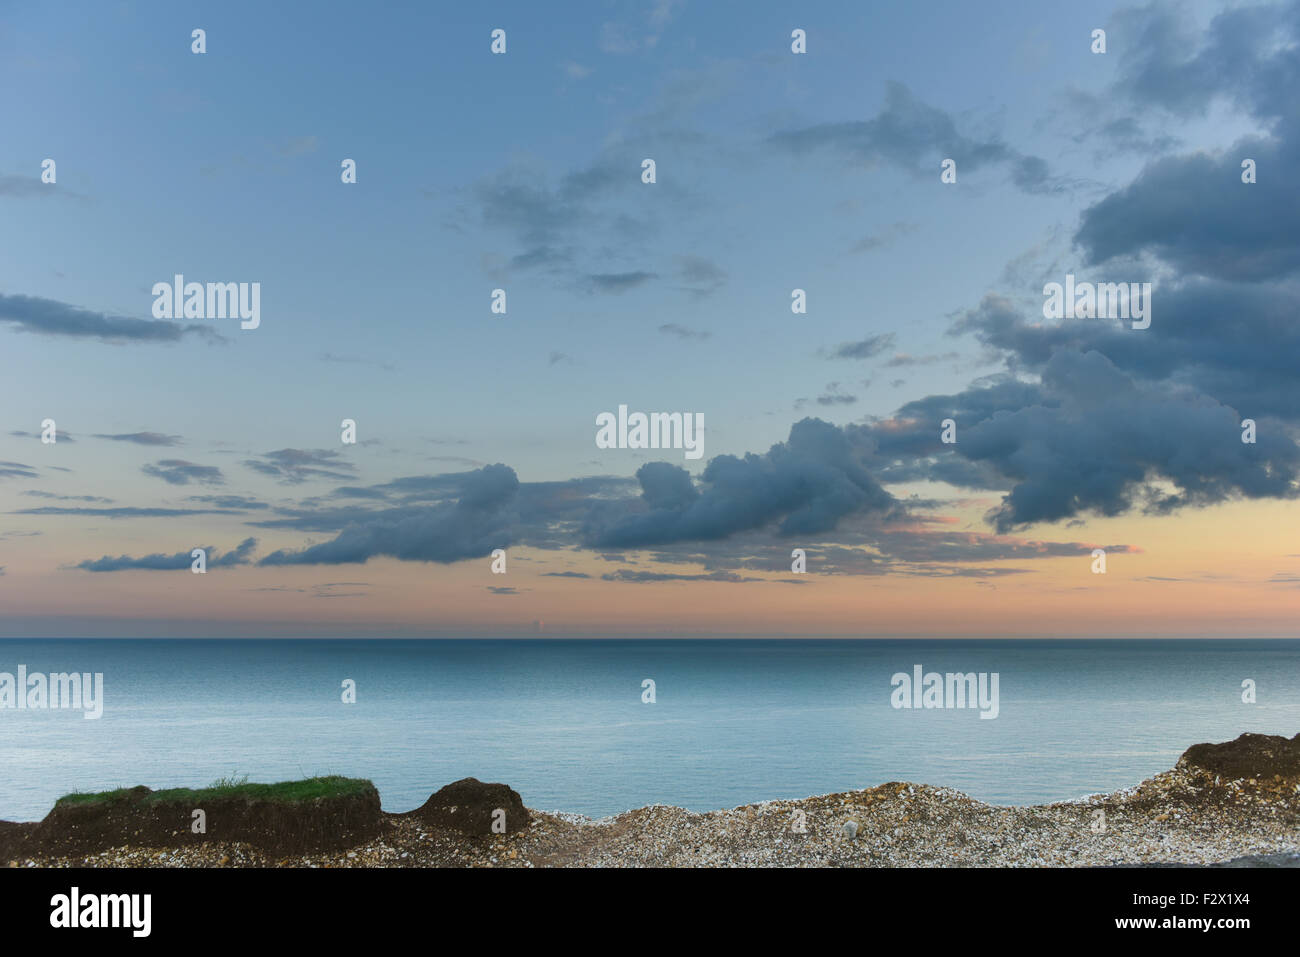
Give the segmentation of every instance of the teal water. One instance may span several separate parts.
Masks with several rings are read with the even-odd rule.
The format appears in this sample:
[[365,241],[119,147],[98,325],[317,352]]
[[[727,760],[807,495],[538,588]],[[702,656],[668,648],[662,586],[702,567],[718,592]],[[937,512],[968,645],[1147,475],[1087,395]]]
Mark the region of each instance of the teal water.
[[[153,787],[202,786],[231,773],[265,781],[332,773],[371,778],[390,812],[416,808],[434,789],[463,776],[507,782],[534,808],[604,815],[656,802],[705,810],[776,798],[793,798],[902,780],[952,786],[993,804],[1039,803],[1130,785],[1171,766],[1190,743],[1231,739],[1244,731],[1293,735],[1300,731],[1300,641],[1203,640],[531,640],[377,640],[0,640],[0,672],[103,672],[104,717],[86,721],[78,711],[0,709],[0,820],[39,820],[62,793],[143,784]],[[977,709],[894,709],[890,676],[918,664],[926,670],[999,673],[999,717],[981,720]],[[356,680],[357,703],[341,703],[341,681]],[[1257,703],[1242,703],[1242,679],[1256,682]],[[642,680],[656,681],[656,703],[642,703]]]

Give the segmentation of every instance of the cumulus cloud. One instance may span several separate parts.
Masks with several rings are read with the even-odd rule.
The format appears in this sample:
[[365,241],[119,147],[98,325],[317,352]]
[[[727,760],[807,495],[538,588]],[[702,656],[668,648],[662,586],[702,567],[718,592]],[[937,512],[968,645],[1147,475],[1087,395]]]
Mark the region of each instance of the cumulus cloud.
[[[362,488],[338,453],[283,450],[254,460],[257,470],[291,483],[316,474],[349,480],[336,494],[365,509],[310,502],[266,516],[258,525],[331,535],[330,541],[268,555],[266,564],[340,563],[384,556],[425,562],[475,558],[513,542],[546,549],[588,548],[623,560],[622,551],[648,550],[657,563],[699,563],[705,575],[779,572],[788,566],[789,535],[819,547],[819,569],[846,574],[933,574],[990,577],[1022,571],[990,564],[1086,555],[1094,546],[1117,552],[1134,546],[1039,542],[1008,537],[1017,528],[1139,509],[1159,513],[1244,498],[1293,498],[1298,490],[1300,401],[1293,374],[1299,363],[1300,183],[1272,174],[1249,186],[1240,183],[1240,158],[1249,154],[1267,171],[1292,169],[1300,157],[1300,116],[1291,93],[1300,74],[1299,3],[1229,10],[1201,34],[1178,11],[1144,7],[1111,41],[1130,38],[1115,90],[1127,108],[1192,116],[1219,99],[1256,121],[1257,131],[1223,151],[1164,156],[1084,210],[1073,238],[1093,281],[1155,281],[1154,322],[1145,331],[1107,320],[1046,321],[1017,294],[988,297],[956,317],[951,334],[972,338],[1005,369],[953,393],[917,398],[889,417],[842,428],[806,418],[767,453],[714,457],[697,479],[673,463],[649,462],[633,480],[609,476],[542,483],[521,482],[505,465],[449,475],[413,476]],[[999,167],[1029,193],[1058,188],[1044,162],[991,139],[963,134],[951,118],[895,84],[879,114],[862,122],[819,125],[777,134],[772,142],[789,152],[836,152],[857,162],[889,162],[917,169],[950,154],[963,170]],[[495,177],[477,193],[487,223],[513,230],[533,264],[569,262],[570,240],[599,219],[594,199],[626,183],[635,164],[607,157],[549,187],[526,175]],[[883,487],[922,479],[990,492],[992,535],[935,527]],[[869,359],[892,350],[887,332],[832,348],[828,359]],[[701,291],[722,276],[703,261],[680,260],[673,277]],[[615,291],[649,281],[654,273],[582,271]],[[889,366],[916,366],[953,358],[937,349],[933,355],[895,354]],[[610,574],[625,582],[684,572],[622,569]],[[957,444],[939,442],[940,421],[957,421]],[[1257,420],[1257,443],[1241,443],[1241,418]],[[848,405],[849,393],[828,387],[823,405]],[[664,334],[687,336],[688,328],[664,323]],[[1110,133],[1130,136],[1133,126],[1121,124]]]
[[[1163,158],[1149,165],[1135,181],[1085,210],[1075,240],[1093,263],[1150,252],[1186,276],[1196,275],[1230,281],[1271,279],[1294,273],[1300,265],[1300,184],[1290,175],[1265,175],[1264,171],[1292,170],[1300,159],[1300,114],[1295,110],[1293,93],[1300,76],[1300,3],[1238,7],[1215,16],[1201,37],[1185,10],[1151,5],[1123,14],[1124,32],[1141,39],[1121,59],[1121,74],[1115,92],[1143,109],[1163,109],[1177,116],[1201,115],[1218,101],[1256,119],[1269,132],[1245,137],[1221,153],[1197,152]],[[1253,158],[1261,172],[1255,184],[1241,183],[1241,162]]]
[[[173,554],[156,553],[140,557],[123,555],[115,557],[105,555],[99,559],[83,561],[75,567],[92,572],[112,572],[128,570],[171,570],[190,569],[194,560],[191,554],[192,548]],[[256,538],[247,538],[234,549],[223,553],[211,546],[201,546],[207,554],[205,566],[209,569],[249,564],[252,553],[256,546]]]
[[[905,406],[898,418],[867,428],[884,456],[897,455],[902,461],[889,478],[932,478],[971,488],[1011,488],[989,518],[1000,532],[1035,522],[1056,521],[1087,513],[1114,516],[1139,505],[1155,512],[1191,505],[1206,505],[1233,497],[1290,497],[1296,495],[1300,450],[1288,435],[1271,433],[1252,446],[1241,442],[1240,414],[1219,402],[1195,391],[1139,384],[1098,351],[1059,350],[1044,363],[1039,385],[1004,381],[953,396],[932,397]],[[938,423],[946,417],[957,421],[957,442],[948,446],[940,443]]]
[[[1300,493],[1300,393],[1293,384],[1300,359],[1300,226],[1300,183],[1288,175],[1242,184],[1240,161],[1249,155],[1263,168],[1291,169],[1300,158],[1300,114],[1290,93],[1300,75],[1300,3],[1234,9],[1216,17],[1202,34],[1182,10],[1151,5],[1125,14],[1116,36],[1130,38],[1114,94],[1135,108],[1184,116],[1204,113],[1218,100],[1259,121],[1262,130],[1219,153],[1204,151],[1156,158],[1132,181],[1084,209],[1074,239],[1089,273],[1078,278],[1100,282],[1153,281],[1152,322],[1147,330],[1106,319],[1044,321],[1040,304],[1024,310],[1016,296],[991,295],[956,317],[950,333],[975,337],[1007,370],[953,395],[934,395],[905,404],[894,416],[863,426],[880,455],[876,475],[883,481],[926,479],[1006,493],[988,518],[1000,532],[1028,524],[1119,514],[1135,508],[1157,513],[1245,498],[1291,498]],[[945,447],[937,439],[943,418],[956,420],[959,440]],[[1255,444],[1240,441],[1245,417],[1258,425]]]
[[347,526],[331,541],[296,550],[279,550],[261,559],[262,565],[363,563],[374,557],[386,556],[409,561],[450,562],[487,555],[493,549],[510,545],[517,511],[518,479],[513,469],[503,465],[492,465],[458,477],[455,501],[417,509],[385,510],[369,514]]
[[816,419],[805,419],[793,425],[788,442],[775,445],[765,455],[715,456],[701,474],[699,490],[687,488],[688,472],[663,462],[644,466],[636,473],[643,490],[640,508],[621,501],[591,510],[584,531],[585,542],[595,548],[636,548],[677,542],[721,539],[735,533],[774,524],[782,535],[823,533],[832,529],[840,518],[858,510],[889,510],[895,503],[858,462],[845,434],[834,426]]
[[1147,330],[1132,330],[1123,324],[1100,319],[1044,322],[1039,314],[1024,315],[1010,300],[992,295],[958,317],[952,330],[957,334],[971,333],[982,343],[1004,354],[1012,368],[1037,374],[1054,353],[1065,350],[1102,352],[1118,367],[1139,381],[1189,386],[1217,398],[1251,417],[1274,415],[1293,420],[1300,416],[1300,391],[1294,388],[1294,370],[1300,361],[1300,329],[1292,318],[1300,312],[1300,288],[1270,283],[1246,284],[1196,278],[1164,283],[1153,297],[1153,322]]
[[[275,552],[261,560],[264,565],[361,563],[376,557],[447,563],[484,557],[494,548],[518,545],[547,550],[589,549],[622,566],[636,564],[620,549],[649,551],[654,563],[704,566],[699,578],[750,582],[741,572],[781,573],[789,567],[789,535],[800,535],[800,546],[817,544],[818,572],[830,574],[941,574],[958,576],[978,561],[983,575],[989,562],[1087,555],[1095,545],[1087,543],[1048,543],[954,530],[918,511],[935,503],[895,501],[867,471],[888,474],[899,448],[876,449],[889,427],[837,426],[809,418],[793,427],[789,440],[761,455],[721,456],[711,461],[698,481],[673,462],[647,462],[632,479],[608,476],[545,482],[520,482],[512,469],[500,464],[469,472],[413,476],[354,490],[378,493],[356,497],[381,504],[374,509],[325,507],[314,501],[248,523],[260,527],[330,534],[328,542]],[[636,575],[625,567],[613,575],[619,581],[647,582],[660,573],[682,581],[696,573],[647,571]],[[926,449],[920,438],[908,456],[924,464]],[[590,578],[585,572],[544,572],[549,577]]]

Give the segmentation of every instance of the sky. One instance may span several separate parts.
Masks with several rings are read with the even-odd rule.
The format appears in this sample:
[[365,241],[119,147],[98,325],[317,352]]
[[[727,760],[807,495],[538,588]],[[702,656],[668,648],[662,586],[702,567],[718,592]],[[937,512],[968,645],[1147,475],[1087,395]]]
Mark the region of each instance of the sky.
[[[1300,388],[1300,181],[1300,3],[732,3],[595,1],[545,4],[0,3],[0,636],[845,635],[1011,636],[1300,635]],[[1117,317],[1047,318],[1044,286],[1067,279],[1150,284],[1150,327]],[[619,408],[702,417],[703,451],[599,447],[596,417]],[[231,318],[159,315],[154,288],[181,273],[187,282],[260,284],[257,328]]]

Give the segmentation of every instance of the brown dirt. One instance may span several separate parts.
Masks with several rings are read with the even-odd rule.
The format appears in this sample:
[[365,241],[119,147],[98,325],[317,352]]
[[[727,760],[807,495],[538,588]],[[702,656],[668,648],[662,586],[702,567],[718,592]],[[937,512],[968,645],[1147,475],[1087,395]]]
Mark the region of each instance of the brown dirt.
[[1179,765],[1199,767],[1230,780],[1270,778],[1276,775],[1287,778],[1300,776],[1300,734],[1289,740],[1282,736],[1245,733],[1233,741],[1216,744],[1198,744],[1188,748],[1180,758]]
[[80,855],[125,845],[140,845],[176,847],[220,841],[243,842],[273,853],[296,854],[342,848],[365,842],[379,835],[384,825],[379,795],[372,785],[366,793],[300,802],[231,798],[204,801],[208,832],[197,834],[191,832],[193,805],[184,802],[146,800],[152,792],[148,787],[136,787],[117,799],[92,803],[58,805],[36,825],[18,825],[21,831],[10,831],[10,848],[3,847],[4,830],[0,828],[0,856],[14,857],[20,854]]
[[507,785],[498,783],[485,783],[469,776],[445,786],[436,792],[419,808],[408,813],[412,816],[432,825],[455,829],[470,835],[485,836],[493,834],[494,819],[498,811],[504,811],[504,830],[496,833],[514,833],[528,829],[531,817],[519,794]]

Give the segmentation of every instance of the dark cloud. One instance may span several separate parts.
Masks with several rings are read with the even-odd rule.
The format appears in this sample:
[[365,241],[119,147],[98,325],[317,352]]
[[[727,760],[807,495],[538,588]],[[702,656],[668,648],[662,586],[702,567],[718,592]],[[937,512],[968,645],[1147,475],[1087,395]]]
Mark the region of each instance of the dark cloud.
[[10,514],[44,515],[49,516],[89,516],[113,519],[132,518],[161,518],[213,514],[237,514],[234,510],[220,508],[200,509],[183,509],[152,507],[122,507],[108,508],[62,507],[49,506],[45,507],[16,510]]
[[628,291],[659,277],[654,273],[643,271],[635,271],[622,273],[590,274],[585,279],[592,290],[603,293],[616,294]]
[[[191,554],[192,548],[171,555],[158,553],[136,558],[125,555],[113,557],[107,555],[95,560],[87,560],[77,564],[76,568],[93,572],[112,572],[126,570],[171,570],[190,569],[194,560]],[[206,553],[206,565],[208,569],[249,564],[256,542],[255,538],[247,538],[233,550],[223,553],[210,546],[196,546],[204,549]]]
[[1052,179],[1045,161],[1037,157],[1023,155],[997,140],[972,139],[959,133],[953,120],[947,113],[916,98],[905,85],[890,82],[886,88],[885,107],[870,120],[824,123],[774,134],[769,140],[777,147],[796,154],[830,150],[847,157],[857,164],[893,163],[916,173],[937,176],[941,159],[951,158],[956,161],[959,174],[995,165],[1009,167],[1013,184],[1026,192],[1037,193],[1056,191],[1060,188]]
[[285,484],[300,484],[313,478],[351,479],[356,471],[355,466],[343,459],[340,450],[308,450],[287,448],[266,453],[259,459],[247,460],[243,463],[249,468],[276,479]]
[[[936,574],[953,576],[977,563],[1075,558],[1090,559],[1093,548],[1104,547],[1110,553],[1132,553],[1141,550],[1126,544],[1104,545],[1082,542],[1048,542],[956,528],[952,517],[899,510],[889,513],[856,513],[840,520],[833,532],[794,542],[760,531],[735,534],[725,541],[687,542],[655,547],[650,557],[656,563],[673,565],[692,564],[709,571],[787,572],[790,567],[792,546],[796,544],[806,551],[809,574],[826,575],[877,576],[892,574],[921,575]],[[909,509],[919,508],[921,503],[910,501]]]
[[384,500],[388,498],[388,494],[383,488],[343,486],[335,489],[331,494],[335,497],[377,500]]
[[116,434],[94,434],[96,438],[125,442],[148,446],[156,446],[171,447],[183,444],[182,437],[178,435],[166,435],[159,432],[143,432]]
[[[1077,145],[1098,147],[1094,155],[1098,162],[1108,159],[1116,153],[1130,153],[1149,156],[1167,152],[1179,146],[1181,142],[1176,136],[1160,133],[1153,133],[1149,127],[1150,117],[1139,118],[1134,116],[1124,115],[1108,120],[1098,127],[1084,129],[1075,133],[1072,138]],[[1097,96],[1077,99],[1074,108],[1069,115],[1073,118],[1104,107],[1106,100]]]
[[[278,509],[278,517],[248,523],[257,527],[338,534],[353,525],[378,526],[407,523],[413,526],[438,525],[458,502],[465,484],[475,482],[475,471],[428,476],[411,476],[373,487],[396,505],[369,510],[362,508],[311,507]],[[595,477],[552,482],[519,483],[517,508],[511,516],[510,539],[538,548],[553,549],[572,547],[576,538],[576,529],[594,502],[623,498],[635,492],[638,484],[631,478]]]
[[[1158,513],[1190,505],[1205,505],[1235,497],[1293,497],[1297,492],[1300,450],[1286,434],[1265,429],[1255,446],[1241,443],[1240,414],[1215,400],[1190,390],[1146,386],[1135,381],[1099,352],[1055,351],[1044,365],[1039,386],[1007,381],[954,396],[931,397],[905,406],[899,420],[868,428],[882,455],[903,454],[903,467],[885,478],[929,478],[975,488],[1011,488],[989,518],[1000,532],[1032,523],[1067,519],[1086,512],[1114,517],[1138,505]],[[945,446],[939,442],[940,421],[949,417],[957,422],[957,443]]]
[[[57,442],[64,442],[71,443],[75,442],[74,436],[64,430],[56,429],[53,434]],[[34,433],[21,430],[16,430],[9,433],[13,436],[27,438],[37,438],[39,439],[43,437],[41,433]]]
[[574,251],[570,249],[558,249],[544,245],[534,247],[511,258],[510,263],[512,268],[523,270],[533,268],[546,267],[559,268],[571,266],[574,260]]
[[1184,6],[1150,4],[1121,11],[1115,17],[1116,34],[1125,39],[1115,91],[1141,106],[1158,107],[1182,117],[1205,115],[1216,100],[1232,102],[1262,118],[1274,118],[1294,112],[1295,104],[1290,92],[1295,88],[1300,53],[1293,44],[1300,29],[1300,4],[1288,2],[1241,6],[1215,15],[1203,33],[1196,24],[1194,11]]
[[854,395],[836,392],[831,392],[816,397],[815,401],[820,405],[824,406],[847,405],[854,404],[858,401],[858,397]]
[[262,565],[362,563],[376,557],[385,556],[408,561],[454,562],[462,559],[482,556],[512,543],[512,528],[517,522],[519,482],[513,470],[503,465],[493,465],[455,477],[456,500],[427,508],[386,510],[368,514],[350,523],[331,541],[297,551],[279,550],[260,560]]
[[827,383],[826,392],[815,398],[816,403],[823,406],[831,406],[855,404],[858,400],[857,396],[844,392],[838,382]]
[[[1022,310],[1017,298],[992,295],[957,317],[950,332],[975,337],[1007,370],[957,394],[930,396],[905,405],[891,418],[866,425],[864,437],[876,449],[875,475],[883,481],[935,480],[1006,493],[988,518],[1000,532],[1035,522],[1076,521],[1083,515],[1120,515],[1134,508],[1157,514],[1244,498],[1292,498],[1300,493],[1300,392],[1294,385],[1300,359],[1300,181],[1286,173],[1300,162],[1300,112],[1293,95],[1300,71],[1300,3],[1237,8],[1217,16],[1202,34],[1183,9],[1153,5],[1123,14],[1112,37],[1125,48],[1113,97],[1145,115],[1161,110],[1178,117],[1206,115],[1215,101],[1255,119],[1262,130],[1224,149],[1161,157],[1148,164],[1136,178],[1084,210],[1074,237],[1088,271],[1077,279],[1098,282],[1153,281],[1150,328],[1135,331],[1129,323],[1103,319],[1043,320],[1040,304]],[[1255,158],[1261,174],[1256,184],[1241,183],[1241,159]],[[941,420],[957,422],[957,444],[938,442]],[[1256,443],[1241,442],[1244,418],[1256,421]],[[1020,290],[1033,301],[1042,291]]]
[[649,509],[683,509],[697,502],[701,495],[688,472],[677,466],[664,462],[652,462],[641,466],[636,474],[642,490],[641,499]]
[[35,467],[21,463],[6,461],[0,461],[0,478],[13,478],[34,479],[39,477]]
[[921,566],[937,563],[957,565],[973,562],[1039,560],[1053,558],[1089,558],[1094,548],[1104,548],[1108,554],[1132,554],[1140,550],[1128,544],[1099,544],[1079,542],[1056,542],[1021,539],[1003,535],[991,535],[952,529],[929,530],[901,525],[894,527],[885,527],[872,537],[874,545],[887,555],[892,562]]
[[[1219,279],[1252,281],[1290,275],[1300,266],[1300,232],[1294,225],[1300,218],[1300,186],[1287,172],[1300,162],[1300,141],[1293,136],[1300,128],[1286,128],[1283,140],[1246,139],[1219,156],[1200,154],[1166,157],[1149,166],[1137,180],[1084,211],[1075,239],[1093,266],[1115,258],[1149,253],[1168,263],[1184,275],[1200,275]],[[1248,157],[1255,160],[1260,171],[1257,184],[1241,183],[1241,161]]]
[[485,225],[510,230],[528,250],[521,265],[526,267],[567,261],[569,255],[562,251],[566,234],[597,221],[599,216],[591,209],[594,202],[621,182],[638,182],[641,161],[606,157],[589,166],[568,174],[553,189],[538,183],[535,169],[521,165],[512,166],[478,182],[474,192]]
[[[510,469],[499,465],[472,472],[407,477],[372,488],[385,491],[384,508],[281,508],[275,518],[250,522],[254,526],[331,533],[330,542],[266,556],[263,565],[335,564],[385,556],[401,560],[448,562],[485,557],[493,548],[517,545],[543,549],[603,548],[608,541],[630,549],[649,549],[654,563],[703,566],[702,574],[664,573],[674,580],[738,580],[743,571],[779,573],[789,568],[790,535],[799,535],[801,546],[817,545],[816,570],[824,574],[929,574],[991,576],[987,563],[1090,555],[1092,544],[1038,542],[953,529],[916,511],[943,503],[893,500],[866,471],[862,461],[885,474],[905,443],[877,451],[878,435],[903,434],[902,426],[836,427],[811,418],[793,427],[790,440],[762,455],[722,456],[711,461],[698,483],[682,468],[667,462],[646,463],[632,479],[601,477],[521,484]],[[650,582],[657,571],[634,576],[625,567],[637,563],[623,552],[603,551],[602,558],[626,566],[613,577],[623,581]],[[910,455],[921,475],[928,461],[920,444]],[[589,578],[584,572],[543,572],[550,577]],[[993,407],[997,402],[966,399],[965,407]],[[978,562],[978,572],[962,571]],[[1118,544],[1108,550],[1132,550]]]
[[[1300,3],[1240,7],[1217,15],[1201,37],[1186,10],[1152,5],[1122,14],[1123,32],[1134,39],[1119,61],[1122,73],[1114,92],[1146,110],[1159,108],[1178,116],[1204,115],[1217,100],[1271,128],[1267,134],[1248,136],[1223,151],[1166,157],[1149,165],[1135,181],[1085,211],[1075,239],[1093,264],[1148,252],[1176,268],[1185,277],[1197,275],[1224,280],[1258,281],[1293,274],[1300,265],[1300,184],[1289,173],[1300,160],[1300,113],[1293,94],[1300,81]],[[1247,158],[1257,161],[1258,181],[1243,185],[1241,163]]]
[[827,357],[839,359],[862,359],[874,357],[892,346],[896,336],[892,333],[883,333],[867,337],[863,340],[843,343],[831,350]]
[[219,467],[205,466],[178,459],[167,459],[143,466],[141,472],[161,479],[169,484],[184,485],[194,482],[204,484],[224,484],[224,478]]
[[112,502],[112,499],[97,496],[85,495],[61,495],[38,490],[29,490],[21,493],[26,496],[35,497],[51,500],[76,501],[108,503]]
[[196,336],[211,342],[221,342],[225,339],[207,326],[193,324],[183,325],[173,321],[126,318],[88,310],[53,300],[29,296],[0,294],[0,322],[9,322],[18,330],[32,333],[96,339],[115,344],[134,342],[176,342],[187,336]]
[[197,496],[189,496],[187,500],[209,504],[222,509],[237,510],[263,510],[269,508],[268,504],[246,496],[238,495],[199,495]]
[[1004,354],[1011,368],[1038,374],[1054,353],[1064,350],[1101,352],[1123,371],[1141,382],[1190,387],[1215,397],[1249,417],[1274,415],[1294,421],[1300,417],[1300,390],[1295,389],[1295,369],[1300,362],[1300,328],[1293,318],[1300,313],[1300,289],[1293,284],[1228,282],[1197,278],[1165,282],[1153,295],[1151,327],[1135,331],[1123,323],[1097,319],[1044,322],[1040,313],[1022,314],[1009,299],[991,295],[955,320],[954,334],[973,334],[981,343]]
[[602,580],[635,583],[655,583],[671,581],[708,581],[732,583],[742,583],[766,581],[766,579],[742,576],[734,573],[720,571],[702,574],[665,573],[619,569],[614,572],[601,574]]
[[886,368],[898,368],[915,366],[928,365],[944,361],[953,361],[961,358],[958,352],[949,352],[942,354],[935,354],[919,356],[915,356],[905,353],[896,354],[884,364]]
[[774,524],[781,535],[824,533],[833,529],[839,518],[860,510],[889,510],[895,503],[857,461],[845,434],[834,426],[816,419],[805,419],[793,425],[788,442],[775,445],[765,455],[719,456],[711,460],[701,475],[699,494],[688,494],[680,475],[672,485],[667,478],[672,469],[685,476],[685,470],[659,462],[636,473],[643,489],[643,500],[636,509],[627,503],[607,503],[592,509],[585,523],[584,540],[594,548],[636,548],[677,542],[721,539],[735,533]]

